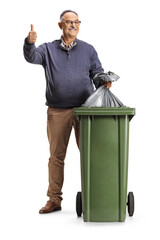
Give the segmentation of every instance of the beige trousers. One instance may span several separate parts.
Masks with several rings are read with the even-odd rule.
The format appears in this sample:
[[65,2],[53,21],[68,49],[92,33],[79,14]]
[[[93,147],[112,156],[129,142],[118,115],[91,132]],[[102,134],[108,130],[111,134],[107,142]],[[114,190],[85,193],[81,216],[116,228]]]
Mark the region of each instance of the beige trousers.
[[59,204],[63,200],[62,195],[62,189],[64,177],[64,161],[68,144],[70,135],[71,134],[72,126],[74,127],[76,140],[78,148],[79,148],[79,124],[78,120],[74,117],[73,113],[73,109],[68,109],[54,108],[48,107],[47,114],[47,133],[50,146],[50,156],[48,165],[49,175],[49,185],[47,193],[47,196],[49,196],[49,199]]

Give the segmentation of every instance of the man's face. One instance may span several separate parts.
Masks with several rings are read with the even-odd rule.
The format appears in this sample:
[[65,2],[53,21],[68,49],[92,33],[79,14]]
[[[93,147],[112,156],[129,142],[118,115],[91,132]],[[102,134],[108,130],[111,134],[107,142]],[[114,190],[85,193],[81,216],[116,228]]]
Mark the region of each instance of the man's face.
[[63,17],[61,22],[58,23],[59,27],[62,29],[64,37],[65,36],[71,38],[76,38],[79,31],[79,24],[75,24],[78,23],[79,23],[79,21],[78,16],[74,13],[70,12],[66,12],[68,13],[65,13]]

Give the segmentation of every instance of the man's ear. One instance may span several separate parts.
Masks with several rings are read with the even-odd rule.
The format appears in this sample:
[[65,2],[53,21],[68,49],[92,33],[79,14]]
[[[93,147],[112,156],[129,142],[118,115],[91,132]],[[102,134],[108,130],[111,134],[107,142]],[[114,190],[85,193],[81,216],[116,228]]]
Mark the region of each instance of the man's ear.
[[62,30],[62,23],[60,22],[58,22],[58,25],[61,30]]

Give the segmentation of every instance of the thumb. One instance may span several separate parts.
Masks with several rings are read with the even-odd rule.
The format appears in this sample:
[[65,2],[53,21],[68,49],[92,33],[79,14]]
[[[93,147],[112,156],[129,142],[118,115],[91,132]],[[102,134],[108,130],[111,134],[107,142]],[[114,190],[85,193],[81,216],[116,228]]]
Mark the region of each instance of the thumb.
[[34,31],[34,26],[35,25],[31,24],[31,31]]

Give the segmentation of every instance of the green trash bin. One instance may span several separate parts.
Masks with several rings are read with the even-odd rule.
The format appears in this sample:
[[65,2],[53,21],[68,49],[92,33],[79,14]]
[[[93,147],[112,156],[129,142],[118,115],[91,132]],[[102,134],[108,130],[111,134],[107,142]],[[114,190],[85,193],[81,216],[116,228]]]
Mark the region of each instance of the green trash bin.
[[80,141],[81,175],[81,192],[77,192],[76,203],[76,207],[77,215],[80,216],[83,212],[83,220],[86,222],[121,222],[125,221],[126,215],[126,205],[128,204],[129,215],[132,216],[134,211],[134,196],[131,191],[128,195],[128,201],[127,197],[128,161],[129,135],[129,122],[135,114],[135,108],[123,107],[118,108],[114,107],[105,108],[99,107],[88,108],[80,107],[78,108],[74,108],[74,114],[80,123]]

